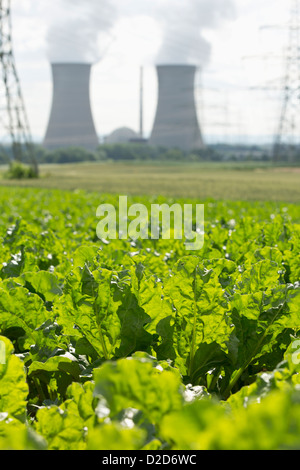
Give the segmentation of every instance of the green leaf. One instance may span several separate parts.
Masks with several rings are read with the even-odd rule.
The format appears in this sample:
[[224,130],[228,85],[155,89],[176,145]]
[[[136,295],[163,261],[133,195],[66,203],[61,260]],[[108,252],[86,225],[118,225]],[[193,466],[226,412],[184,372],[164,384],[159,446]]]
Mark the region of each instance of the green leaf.
[[261,291],[262,292],[276,287],[279,283],[280,273],[283,268],[273,261],[269,260],[261,260],[245,270],[241,275],[241,279],[242,280],[238,281],[239,290],[244,293],[253,293]]
[[83,267],[86,265],[89,267],[93,266],[93,262],[96,257],[98,252],[99,252],[99,247],[95,245],[90,246],[86,245],[87,246],[81,246],[78,248],[76,250],[73,257],[73,266],[74,268],[79,267]]
[[13,345],[7,338],[0,336],[1,355],[0,368],[0,413],[6,413],[10,416],[24,422],[26,415],[26,403],[29,390],[26,381],[26,375],[23,362],[13,354]]
[[94,392],[95,384],[92,382],[88,382],[81,384],[77,382],[73,382],[67,389],[67,399],[63,406],[69,411],[73,411],[74,414],[78,413],[82,420],[85,426],[86,426],[90,429],[96,425],[97,421],[96,409],[98,402],[97,398],[94,397]]
[[82,424],[82,420],[78,415],[71,412],[65,411],[56,406],[40,408],[37,412],[36,417],[36,422],[34,426],[35,431],[43,437],[47,443],[47,450],[86,450],[86,445],[84,441],[84,430]]
[[299,304],[299,289],[296,289],[292,286],[283,285],[276,288],[266,294],[261,292],[250,294],[238,294],[234,295],[231,301],[232,313],[232,318],[235,326],[234,335],[238,341],[237,360],[237,369],[232,372],[232,377],[224,395],[227,398],[230,391],[250,364],[265,354],[271,352],[277,340],[286,329],[296,329],[300,327]]
[[52,273],[45,271],[40,271],[36,273],[25,273],[20,277],[26,282],[26,286],[30,291],[39,295],[47,302],[52,302],[56,297],[61,295],[62,291],[58,281],[57,276]]
[[142,411],[144,415],[150,422],[158,424],[163,416],[173,410],[179,409],[182,405],[183,401],[182,388],[180,377],[177,371],[173,369],[164,370],[162,366],[146,356],[138,356],[126,359],[121,359],[115,362],[109,362],[105,363],[99,368],[94,370],[95,390],[95,395],[105,397],[107,405],[110,410],[110,416],[114,417],[123,410],[127,408],[134,408]]
[[53,401],[59,400],[60,402],[66,399],[66,390],[72,382],[75,381],[79,382],[80,378],[81,368],[76,358],[68,353],[63,354],[65,355],[60,355],[48,358],[45,362],[41,362],[35,361],[31,363],[28,369],[28,376],[30,383],[32,382],[31,388],[35,388],[41,402],[43,402],[47,399]]
[[161,426],[161,436],[166,442],[171,443],[171,450],[260,450],[299,449],[300,445],[299,432],[300,407],[299,402],[299,392],[296,394],[276,391],[271,393],[257,402],[252,403],[246,408],[239,406],[232,409],[212,400],[204,399],[185,406],[182,410],[169,414],[163,418]]
[[[128,451],[141,450],[146,440],[146,432],[140,428],[127,429],[116,423],[109,423],[98,426],[88,432],[87,443],[87,450],[91,451],[100,451],[123,450]],[[109,457],[102,457],[102,464],[109,464]]]
[[8,417],[7,413],[0,413],[0,450],[9,451],[39,450],[46,450],[47,446],[45,440],[40,436],[36,433],[27,425],[17,420]]
[[115,287],[112,281],[114,272],[102,269],[91,273],[86,265],[85,268],[79,268],[73,271],[69,277],[64,293],[60,299],[55,305],[55,312],[58,318],[58,322],[63,328],[64,334],[72,336],[76,338],[86,338],[98,353],[100,357],[107,359],[111,358],[115,353],[116,348],[120,345],[120,336],[121,326],[117,311],[120,303],[113,300]]
[[42,299],[37,295],[30,293],[27,289],[20,287],[7,291],[0,288],[0,331],[4,335],[6,330],[12,327],[22,328],[24,332],[24,347],[28,348],[37,342],[40,335],[37,329],[49,318],[49,314],[45,308]]
[[[163,292],[165,302],[169,303],[169,313],[173,318],[174,324],[173,347],[176,351],[177,355],[175,363],[180,369],[183,375],[188,375],[192,377],[194,372],[199,369],[200,364],[196,362],[198,348],[204,343],[217,343],[223,351],[227,351],[227,346],[232,330],[227,314],[228,304],[225,292],[220,283],[219,278],[222,268],[215,271],[206,269],[200,259],[195,256],[189,256],[181,259],[177,264],[170,278],[166,280]],[[167,342],[170,344],[170,337]]]
[[39,371],[52,372],[63,371],[71,375],[75,380],[79,380],[80,371],[80,367],[78,363],[74,357],[70,358],[68,354],[60,355],[61,356],[50,357],[47,361],[43,363],[36,361],[31,363],[28,369],[28,375],[36,375]]

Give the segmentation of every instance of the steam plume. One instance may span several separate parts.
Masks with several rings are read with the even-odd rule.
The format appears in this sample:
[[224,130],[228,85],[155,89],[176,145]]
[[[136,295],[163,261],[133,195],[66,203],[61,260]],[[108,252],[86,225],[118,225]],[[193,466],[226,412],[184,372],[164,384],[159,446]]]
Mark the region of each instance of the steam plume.
[[119,18],[131,18],[141,16],[148,16],[154,18],[160,26],[162,34],[162,44],[156,58],[156,63],[177,64],[195,63],[204,65],[209,61],[211,50],[210,42],[205,38],[205,30],[212,30],[225,20],[232,19],[234,15],[233,0],[114,0],[52,0],[52,9],[56,10],[56,21],[51,24],[48,33],[47,38],[49,57],[51,61],[63,62],[95,62],[102,56],[110,41],[110,35]]
[[[163,31],[163,42],[156,59],[157,63],[172,64],[201,63],[199,64],[204,65],[209,61],[211,52],[211,45],[204,35],[206,30],[211,30],[217,27],[225,20],[233,19],[234,13],[234,8],[232,0],[184,0],[173,0],[166,2],[160,3],[157,9],[156,14],[161,23]],[[168,2],[168,9],[165,7]]]
[[116,19],[116,12],[114,7],[110,0],[52,0],[54,11],[56,11],[56,20],[50,25],[47,36],[48,52],[49,59],[53,62],[96,62],[104,52],[109,42],[109,35]]

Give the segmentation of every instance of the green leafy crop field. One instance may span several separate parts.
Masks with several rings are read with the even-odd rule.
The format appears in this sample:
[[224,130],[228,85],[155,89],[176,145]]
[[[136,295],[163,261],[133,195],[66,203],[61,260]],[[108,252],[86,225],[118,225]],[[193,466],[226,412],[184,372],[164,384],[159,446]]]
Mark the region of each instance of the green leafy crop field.
[[[103,202],[117,205],[117,197],[93,192],[11,188],[0,189],[0,238],[0,449],[93,450],[185,450],[300,449],[300,205],[268,202],[206,202],[205,207],[205,243],[200,251],[186,252],[183,241],[177,240],[99,240],[96,235],[96,208]],[[158,199],[130,197],[130,201],[149,205]],[[192,201],[159,197],[159,202],[184,204]]]

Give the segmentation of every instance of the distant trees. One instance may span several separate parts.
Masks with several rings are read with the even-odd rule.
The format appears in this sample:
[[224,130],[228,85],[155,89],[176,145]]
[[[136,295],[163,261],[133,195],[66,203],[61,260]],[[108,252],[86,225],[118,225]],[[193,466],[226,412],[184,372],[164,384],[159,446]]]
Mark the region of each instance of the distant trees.
[[91,151],[88,151],[82,148],[76,147],[64,148],[58,149],[51,151],[46,150],[41,147],[38,152],[39,154],[38,158],[40,163],[54,163],[58,164],[75,163],[87,161],[96,161],[97,159],[95,153]]
[[77,147],[64,148],[51,151],[47,150],[42,147],[38,146],[36,152],[39,163],[54,163],[59,164],[83,162],[102,161],[182,161],[200,161],[221,160],[222,158],[220,154],[209,147],[204,149],[198,149],[191,152],[185,152],[177,148],[171,149],[160,147],[154,147],[138,143],[129,143],[127,144],[105,144],[101,145],[93,152]]
[[[159,147],[155,147],[142,143],[128,143],[124,144],[102,144],[94,151],[90,151],[77,147],[62,148],[51,151],[47,150],[41,146],[36,146],[35,150],[37,158],[39,164],[65,164],[69,163],[111,161],[113,162],[130,161],[185,162],[233,161],[259,161],[264,162],[272,160],[272,155],[263,148],[257,146],[211,145],[201,149],[196,149],[189,152],[185,152],[178,148],[170,149]],[[0,166],[8,163],[7,156],[0,152]],[[296,156],[294,162],[297,165],[300,161],[300,150]]]

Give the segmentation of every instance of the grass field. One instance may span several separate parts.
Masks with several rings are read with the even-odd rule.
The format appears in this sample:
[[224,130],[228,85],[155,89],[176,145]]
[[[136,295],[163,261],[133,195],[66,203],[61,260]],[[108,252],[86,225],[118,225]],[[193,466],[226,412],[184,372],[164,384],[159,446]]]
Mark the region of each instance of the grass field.
[[72,190],[79,189],[115,194],[181,197],[203,199],[211,198],[217,200],[278,201],[296,203],[300,202],[300,168],[294,167],[273,167],[268,164],[244,163],[191,163],[187,164],[179,163],[129,163],[93,163],[40,166],[41,178],[37,180],[11,181],[0,179],[0,185],[9,186],[38,187]]

